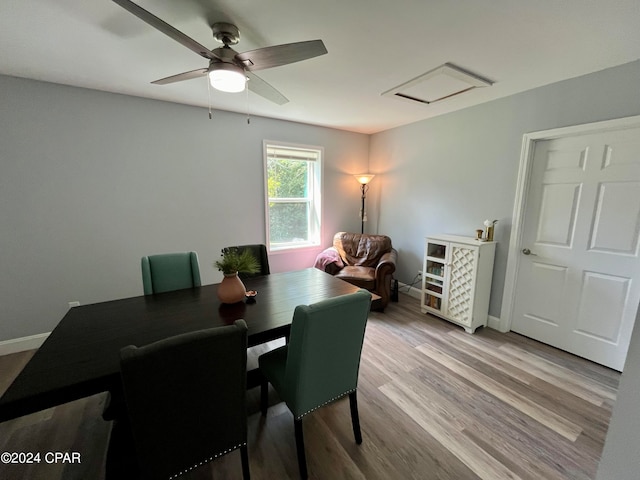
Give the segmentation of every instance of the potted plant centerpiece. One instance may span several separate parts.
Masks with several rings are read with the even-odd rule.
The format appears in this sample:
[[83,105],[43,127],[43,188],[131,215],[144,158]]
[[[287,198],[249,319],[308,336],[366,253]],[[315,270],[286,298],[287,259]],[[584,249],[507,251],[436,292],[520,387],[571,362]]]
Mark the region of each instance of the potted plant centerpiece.
[[232,304],[242,301],[245,297],[246,289],[242,281],[238,276],[239,272],[252,274],[260,271],[260,265],[258,261],[249,250],[241,250],[236,247],[230,247],[222,250],[221,259],[214,262],[214,266],[223,273],[224,277],[218,288],[217,293],[218,297],[222,303]]

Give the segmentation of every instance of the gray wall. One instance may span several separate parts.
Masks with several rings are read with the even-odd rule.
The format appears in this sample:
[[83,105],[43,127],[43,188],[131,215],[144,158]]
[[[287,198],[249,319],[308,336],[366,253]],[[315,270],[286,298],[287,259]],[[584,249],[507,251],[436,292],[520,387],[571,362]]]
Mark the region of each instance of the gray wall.
[[522,139],[524,133],[640,114],[640,60],[625,65],[543,87],[467,109],[375,134],[371,137],[370,172],[380,174],[371,184],[371,193],[376,195],[371,201],[369,230],[390,235],[399,253],[399,266],[397,278],[408,284],[422,266],[424,236],[429,234],[448,233],[472,236],[485,219],[498,219],[495,238],[498,242],[489,314],[499,318],[500,314]]
[[613,411],[605,444],[596,480],[637,480],[640,475],[640,416],[638,412],[638,404],[640,397],[640,310],[639,308],[627,356],[624,370],[620,381],[617,400]]
[[[485,218],[499,219],[496,234],[498,245],[490,314],[499,318],[522,134],[528,132],[640,114],[640,61],[552,85],[370,136],[257,117],[248,126],[244,115],[217,111],[210,122],[204,109],[21,79],[0,76],[0,341],[50,331],[67,309],[68,301],[77,300],[83,304],[141,294],[139,259],[144,254],[195,249],[200,255],[204,283],[218,282],[219,274],[211,265],[223,245],[264,240],[262,139],[325,146],[324,245],[330,244],[333,232],[344,229],[358,231],[358,186],[349,174],[367,170],[380,175],[373,180],[367,202],[369,217],[366,231],[389,234],[399,252],[398,280],[408,284],[421,267],[424,235],[443,232],[472,235]],[[274,271],[311,266],[318,249],[290,255],[272,255]]]
[[[210,265],[223,245],[264,240],[261,140],[268,139],[325,146],[325,245],[337,229],[358,230],[358,186],[349,174],[368,170],[381,175],[372,181],[368,204],[368,231],[389,234],[399,252],[399,280],[409,282],[421,266],[423,237],[430,233],[445,232],[471,235],[485,218],[499,218],[496,238],[499,243],[490,313],[499,317],[522,134],[528,132],[640,114],[640,61],[534,90],[444,116],[372,135],[369,155],[369,136],[255,117],[249,127],[242,115],[218,112],[210,122],[202,109],[0,76],[0,341],[50,331],[64,313],[70,299],[86,303],[142,294],[138,258],[149,253],[195,249],[200,253],[203,283],[217,282],[218,274]],[[639,434],[637,407],[640,381],[640,335],[635,328],[598,478],[632,479],[637,473]],[[312,263],[316,250],[271,259],[276,269],[302,268]]]
[[[0,341],[49,332],[68,310],[68,302],[76,300],[84,304],[142,294],[139,262],[142,255],[174,251],[195,250],[199,253],[203,284],[218,282],[221,274],[211,265],[225,245],[265,242],[262,139],[323,146],[325,150],[324,177],[324,246],[330,245],[333,232],[358,229],[359,186],[350,175],[367,169],[369,137],[365,135],[257,117],[248,126],[244,115],[216,111],[211,122],[205,109],[9,77],[0,75]],[[319,248],[286,255],[271,256],[272,271],[311,267]]]

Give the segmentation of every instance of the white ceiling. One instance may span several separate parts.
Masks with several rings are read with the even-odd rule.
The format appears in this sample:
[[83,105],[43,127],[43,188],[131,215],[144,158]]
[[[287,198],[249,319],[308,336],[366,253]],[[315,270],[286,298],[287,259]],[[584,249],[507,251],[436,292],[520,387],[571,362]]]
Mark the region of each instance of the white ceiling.
[[[628,62],[640,58],[640,0],[313,0],[139,0],[139,4],[208,48],[218,47],[208,25],[216,21],[234,22],[241,31],[241,41],[235,48],[239,53],[261,47],[321,38],[330,53],[307,61],[256,72],[291,100],[281,107],[253,94],[230,94],[211,90],[213,108],[277,118],[367,133],[372,133]],[[151,85],[152,80],[207,66],[206,60],[139,20],[110,0],[0,0],[0,73],[205,107],[209,104],[206,77],[165,86]],[[419,105],[380,95],[386,91],[449,61],[496,83],[492,87],[479,88],[433,105]]]

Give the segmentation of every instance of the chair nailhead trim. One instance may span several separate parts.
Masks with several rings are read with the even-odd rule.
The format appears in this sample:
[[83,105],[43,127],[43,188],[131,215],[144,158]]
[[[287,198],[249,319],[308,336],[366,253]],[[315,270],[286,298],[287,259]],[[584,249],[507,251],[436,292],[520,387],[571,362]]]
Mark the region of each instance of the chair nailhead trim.
[[169,476],[169,480],[172,480],[187,473],[192,470],[205,464],[217,458],[233,451],[239,448],[247,445],[247,443],[245,442],[233,447],[228,449],[224,451],[218,453],[202,461],[201,462],[190,467],[173,475]]
[[347,395],[356,391],[358,389],[352,389],[341,394],[306,412],[296,417],[296,421],[300,419],[304,416],[308,414],[341,398]]

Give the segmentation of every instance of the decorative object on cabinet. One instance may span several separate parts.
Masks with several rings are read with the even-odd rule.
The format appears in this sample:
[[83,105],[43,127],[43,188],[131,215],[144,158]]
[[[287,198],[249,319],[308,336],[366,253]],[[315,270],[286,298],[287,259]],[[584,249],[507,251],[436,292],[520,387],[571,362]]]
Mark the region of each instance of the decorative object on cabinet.
[[368,186],[369,182],[373,179],[375,175],[366,173],[367,174],[359,174],[353,175],[361,185],[361,208],[360,212],[361,224],[361,233],[364,233],[364,223],[367,219],[365,207],[366,192],[368,191]]
[[479,327],[487,324],[489,302],[496,243],[485,239],[480,240],[469,237],[450,235],[435,235],[426,238],[423,271],[423,277],[421,301],[421,309],[423,313],[430,313],[462,326],[468,333],[472,333]]
[[383,311],[392,297],[392,286],[393,274],[396,268],[397,252],[392,246],[391,240],[388,236],[339,232],[334,235],[333,245],[319,254],[316,259],[315,267],[359,287],[371,291],[382,298],[373,301],[372,309]]
[[494,229],[495,225],[498,221],[499,220],[494,220],[492,221],[488,219],[484,221],[484,225],[486,229],[486,232],[484,240],[489,242],[493,241],[494,235]]

